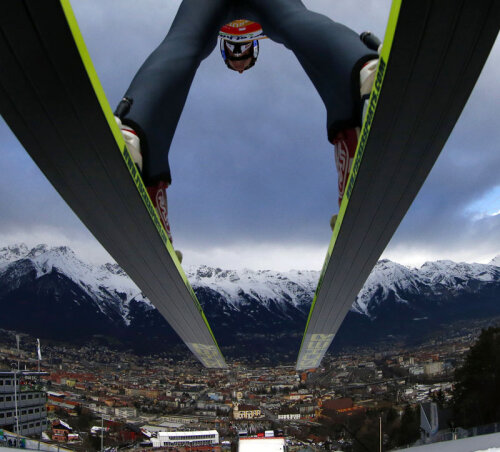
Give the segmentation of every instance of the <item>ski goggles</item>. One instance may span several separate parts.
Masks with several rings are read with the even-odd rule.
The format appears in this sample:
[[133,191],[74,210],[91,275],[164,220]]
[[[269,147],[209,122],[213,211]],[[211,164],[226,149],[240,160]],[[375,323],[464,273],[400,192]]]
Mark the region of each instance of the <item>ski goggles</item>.
[[[237,42],[221,39],[221,52],[224,59],[233,60],[231,61],[243,60],[253,56],[256,57],[256,53],[258,53],[258,43],[255,41]],[[253,53],[249,54],[249,50],[253,48]]]

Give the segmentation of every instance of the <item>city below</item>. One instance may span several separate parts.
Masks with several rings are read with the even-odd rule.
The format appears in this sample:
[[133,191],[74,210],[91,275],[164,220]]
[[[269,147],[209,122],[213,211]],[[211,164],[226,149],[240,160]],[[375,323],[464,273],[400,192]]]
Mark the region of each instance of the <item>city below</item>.
[[[423,443],[437,441],[436,432],[422,430],[422,418],[430,406],[450,399],[454,378],[454,370],[463,363],[464,357],[480,333],[480,326],[465,329],[451,338],[433,340],[414,348],[386,350],[358,348],[326,356],[320,368],[298,373],[293,366],[281,365],[262,367],[256,359],[229,362],[228,370],[211,370],[204,368],[191,356],[181,360],[165,355],[142,356],[99,346],[82,346],[42,342],[40,360],[37,352],[36,339],[25,334],[17,335],[20,345],[18,352],[15,332],[1,330],[0,371],[12,378],[19,372],[17,383],[21,395],[40,390],[44,395],[44,403],[32,404],[47,408],[39,423],[26,423],[26,429],[40,427],[34,435],[25,435],[20,426],[20,434],[73,450],[115,450],[141,450],[147,447],[171,447],[163,450],[238,450],[271,450],[374,450],[370,444],[381,440],[385,450],[415,442]],[[0,441],[15,438],[15,423],[6,424],[10,414],[0,407]],[[408,419],[417,427],[417,438],[404,432]],[[4,380],[0,382],[0,396],[13,392]],[[274,448],[258,448],[258,441],[272,443]],[[440,425],[441,440],[451,432]],[[33,414],[33,410],[22,410],[20,416]]]

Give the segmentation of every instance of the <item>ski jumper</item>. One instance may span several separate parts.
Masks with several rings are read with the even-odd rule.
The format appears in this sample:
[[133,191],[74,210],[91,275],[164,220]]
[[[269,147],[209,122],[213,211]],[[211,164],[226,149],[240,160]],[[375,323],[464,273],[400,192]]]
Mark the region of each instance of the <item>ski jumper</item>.
[[246,19],[260,23],[265,34],[274,41],[282,44],[293,52],[316,88],[326,107],[328,136],[331,141],[338,131],[360,125],[359,72],[364,63],[379,56],[366,47],[355,32],[323,15],[308,10],[300,0],[183,0],[167,36],[146,60],[134,78],[125,95],[131,102],[131,109],[122,120],[136,130],[139,135],[144,158],[143,177],[146,185],[164,181],[171,184],[168,152],[194,76],[202,60],[209,55],[217,44],[218,34],[223,25],[237,19]]

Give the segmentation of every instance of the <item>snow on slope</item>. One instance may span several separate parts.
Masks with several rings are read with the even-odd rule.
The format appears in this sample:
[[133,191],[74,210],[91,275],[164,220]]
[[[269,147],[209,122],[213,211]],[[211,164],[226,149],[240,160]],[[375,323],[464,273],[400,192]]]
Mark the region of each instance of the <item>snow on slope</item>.
[[199,267],[188,267],[186,274],[193,287],[206,286],[218,292],[237,308],[241,299],[242,292],[248,294],[262,301],[273,300],[277,301],[285,299],[296,306],[306,297],[310,299],[316,288],[320,273],[316,271],[302,271],[294,270],[287,272],[279,272],[268,270],[253,271],[248,269],[240,271],[215,269],[205,266]]
[[492,265],[500,267],[500,255],[497,256],[489,262],[489,265]]
[[0,249],[0,269],[3,264],[7,264],[13,262],[26,256],[29,252],[28,247],[24,244],[17,245],[13,245]]
[[470,291],[468,283],[472,280],[486,283],[500,280],[500,268],[490,264],[479,264],[457,263],[447,260],[424,263],[419,269],[411,268],[386,260],[382,260],[377,263],[359,294],[352,308],[357,313],[369,315],[369,308],[386,298],[390,291],[394,293],[396,301],[406,303],[405,299],[401,298],[401,294],[408,295],[418,294],[424,288],[436,295],[446,292],[456,293],[463,290]]
[[[448,261],[427,262],[419,269],[411,268],[386,260],[379,261],[371,273],[353,305],[352,310],[361,314],[370,316],[370,312],[392,292],[396,302],[409,303],[405,298],[417,294],[423,290],[438,295],[442,292],[454,292],[462,290],[471,290],[467,283],[471,280],[487,283],[500,280],[500,255],[488,265],[459,263]],[[30,250],[23,244],[0,249],[0,277],[7,268],[19,261],[31,262],[29,268],[35,268],[39,278],[55,269],[64,274],[81,287],[99,305],[105,303],[117,305],[124,320],[128,324],[129,304],[132,299],[145,303],[152,310],[152,305],[117,264],[107,264],[100,266],[94,266],[79,260],[72,250],[66,247],[50,248],[43,244]],[[219,293],[237,310],[245,300],[245,295],[249,295],[265,305],[272,301],[279,304],[290,303],[296,307],[312,300],[320,274],[318,271],[299,271],[279,272],[267,270],[254,271],[250,270],[234,271],[202,266],[187,268],[186,274],[193,287],[207,287]]]
[[369,315],[369,308],[372,303],[382,300],[392,291],[396,294],[396,301],[405,302],[407,301],[399,297],[398,293],[402,291],[413,294],[418,292],[419,280],[417,273],[407,267],[388,260],[381,260],[376,265],[369,276],[353,305],[352,310],[361,314]]
[[144,297],[139,289],[122,269],[116,264],[107,264],[100,266],[95,266],[81,261],[70,248],[62,246],[50,248],[46,245],[39,245],[29,250],[25,244],[0,249],[0,276],[13,263],[20,260],[29,260],[36,271],[36,279],[55,270],[69,278],[84,290],[91,298],[95,300],[98,307],[103,311],[102,302],[111,298],[119,297],[122,302],[117,306],[126,324],[128,324],[129,304],[132,299],[144,302],[152,308],[151,303]]
[[441,260],[433,262],[427,262],[421,267],[420,271],[421,275],[427,279],[432,285],[442,285],[448,288],[460,289],[464,287],[464,283],[471,279],[476,279],[480,281],[488,282],[498,279],[498,271],[495,271],[493,265],[483,264],[456,263],[448,260]]

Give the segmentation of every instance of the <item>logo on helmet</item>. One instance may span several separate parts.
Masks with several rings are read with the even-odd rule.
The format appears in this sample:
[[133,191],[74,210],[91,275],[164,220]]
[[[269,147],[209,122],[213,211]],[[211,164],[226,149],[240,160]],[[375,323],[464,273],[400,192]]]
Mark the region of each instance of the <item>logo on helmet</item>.
[[[254,66],[259,53],[259,39],[265,38],[261,25],[255,22],[243,19],[239,19],[231,22],[223,26],[219,32],[220,38],[220,47],[221,55],[228,68],[235,71],[242,72]],[[241,63],[248,59],[248,63]]]

